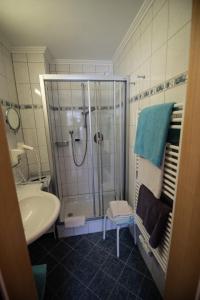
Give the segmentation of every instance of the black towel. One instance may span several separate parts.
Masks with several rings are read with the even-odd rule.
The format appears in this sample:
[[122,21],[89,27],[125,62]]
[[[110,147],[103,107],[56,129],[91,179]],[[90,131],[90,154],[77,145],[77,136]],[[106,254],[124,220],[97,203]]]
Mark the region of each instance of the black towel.
[[171,208],[160,200],[154,197],[153,193],[145,186],[141,184],[139,192],[137,208],[136,212],[140,217],[141,218],[146,229],[150,236],[149,242],[152,248],[157,248],[160,243],[164,233],[169,214],[171,210]]

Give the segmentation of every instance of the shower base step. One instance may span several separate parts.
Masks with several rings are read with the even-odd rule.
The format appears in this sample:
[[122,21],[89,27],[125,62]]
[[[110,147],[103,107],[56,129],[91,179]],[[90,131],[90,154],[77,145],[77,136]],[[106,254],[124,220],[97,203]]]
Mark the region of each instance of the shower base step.
[[[99,219],[99,218],[91,220],[86,220],[86,221],[85,225],[80,227],[74,228],[65,228],[64,224],[59,224],[57,225],[58,235],[60,238],[86,234],[90,233],[99,232],[103,232],[103,218]],[[116,227],[113,223],[108,220],[107,223],[107,230],[117,229],[116,228]],[[121,227],[128,227],[128,225],[125,225]]]

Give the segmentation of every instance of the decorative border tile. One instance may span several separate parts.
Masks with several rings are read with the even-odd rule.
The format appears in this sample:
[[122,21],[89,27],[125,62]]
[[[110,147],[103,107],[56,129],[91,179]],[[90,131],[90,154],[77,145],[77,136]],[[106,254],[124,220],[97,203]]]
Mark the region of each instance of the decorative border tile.
[[4,106],[5,107],[13,107],[17,109],[40,109],[44,107],[42,105],[30,104],[20,104],[22,105],[14,103],[7,100],[0,99],[0,105]]
[[141,100],[147,97],[152,96],[156,94],[158,94],[164,91],[186,83],[188,78],[187,72],[179,74],[175,77],[168,80],[156,86],[142,92],[130,98],[129,103],[136,101]]
[[4,106],[5,107],[13,107],[17,109],[21,108],[20,107],[20,105],[7,100],[0,99],[0,105]]

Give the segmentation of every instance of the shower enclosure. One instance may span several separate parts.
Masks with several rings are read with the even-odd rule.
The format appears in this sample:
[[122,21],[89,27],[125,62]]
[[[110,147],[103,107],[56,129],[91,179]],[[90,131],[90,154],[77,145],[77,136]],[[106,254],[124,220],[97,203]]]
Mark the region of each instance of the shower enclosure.
[[126,99],[127,83],[126,79],[117,77],[95,77],[68,75],[50,75],[40,75],[40,82],[42,95],[51,172],[55,192],[61,201],[61,206],[60,221],[64,221],[65,217],[70,216],[78,216],[83,215],[87,218],[99,217],[103,216],[111,200],[124,199],[125,194],[125,163],[126,139],[125,135],[126,113]]

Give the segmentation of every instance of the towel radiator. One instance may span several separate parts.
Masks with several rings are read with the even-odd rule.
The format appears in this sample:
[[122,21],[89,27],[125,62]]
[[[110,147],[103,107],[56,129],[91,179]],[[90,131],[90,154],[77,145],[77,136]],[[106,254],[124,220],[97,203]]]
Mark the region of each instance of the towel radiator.
[[140,184],[137,179],[138,168],[139,164],[139,159],[138,155],[135,155],[136,176],[135,189],[134,213],[135,217],[135,223],[138,227],[145,243],[148,248],[154,256],[157,261],[166,275],[167,269],[169,252],[170,248],[171,235],[173,223],[174,209],[175,205],[177,184],[179,167],[180,155],[181,140],[182,136],[182,131],[184,115],[184,105],[181,103],[179,103],[174,105],[171,119],[170,128],[175,129],[179,129],[180,133],[179,146],[167,143],[166,147],[164,163],[164,170],[163,177],[162,192],[169,198],[170,198],[173,204],[172,211],[169,215],[164,235],[162,240],[159,246],[155,249],[152,248],[149,243],[149,239],[150,237],[145,228],[140,217],[136,214],[136,210],[138,199]]

